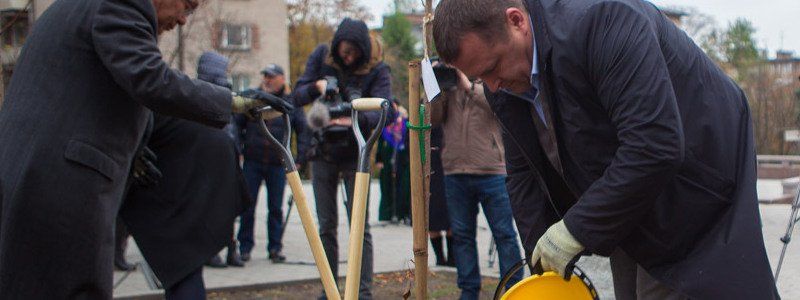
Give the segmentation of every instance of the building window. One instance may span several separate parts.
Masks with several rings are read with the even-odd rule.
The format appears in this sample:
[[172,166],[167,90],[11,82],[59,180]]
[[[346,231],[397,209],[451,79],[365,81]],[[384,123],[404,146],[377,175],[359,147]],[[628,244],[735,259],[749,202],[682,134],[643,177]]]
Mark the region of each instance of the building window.
[[224,23],[221,27],[220,40],[220,48],[227,50],[250,50],[252,43],[252,30],[249,25]]
[[232,90],[235,91],[242,91],[250,88],[250,77],[244,74],[233,74],[232,77]]
[[5,30],[2,37],[3,46],[12,47],[21,47],[24,43],[28,33],[29,25],[27,12],[21,11],[11,11],[7,12],[4,12],[2,16],[2,26]]

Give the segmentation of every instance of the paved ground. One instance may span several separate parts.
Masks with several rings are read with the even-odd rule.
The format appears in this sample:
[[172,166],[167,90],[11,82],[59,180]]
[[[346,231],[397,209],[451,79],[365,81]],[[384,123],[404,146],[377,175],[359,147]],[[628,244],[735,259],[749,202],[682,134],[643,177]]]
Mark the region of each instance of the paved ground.
[[[204,271],[205,281],[208,288],[230,287],[263,284],[308,279],[318,277],[316,268],[309,264],[273,264],[266,258],[265,243],[266,239],[265,228],[266,211],[262,190],[257,211],[256,247],[253,253],[253,259],[243,268],[212,269],[207,267]],[[375,251],[375,272],[384,272],[412,269],[412,237],[411,228],[407,226],[383,224],[379,223],[376,215],[379,197],[379,189],[375,180],[371,189],[370,215]],[[790,205],[762,205],[761,210],[764,226],[765,242],[773,269],[776,264],[783,244],[779,240],[785,233],[790,211]],[[800,242],[796,241],[789,246],[778,284],[783,299],[800,299]],[[313,262],[297,212],[293,209],[284,238],[284,250],[290,262],[309,263]],[[597,288],[602,299],[614,299],[613,291],[607,259],[600,257],[583,258],[579,264],[587,272]],[[135,271],[125,278],[114,291],[115,297],[142,296],[163,294],[162,290],[150,290],[141,272]],[[496,261],[490,268],[488,250],[491,236],[484,218],[480,216],[479,221],[478,242],[482,275],[498,276],[498,266]],[[339,236],[340,256],[343,261],[347,256],[347,230],[344,206],[340,205]],[[143,258],[132,242],[127,255],[129,262],[140,262]],[[313,200],[311,186],[307,183],[304,187],[309,198]],[[125,272],[114,272],[115,282],[123,278]],[[347,264],[341,263],[339,275],[343,275]],[[434,264],[431,250],[430,265]],[[796,233],[796,239],[800,239],[800,233]],[[311,200],[312,213],[314,204]],[[343,279],[338,284],[343,285]]]

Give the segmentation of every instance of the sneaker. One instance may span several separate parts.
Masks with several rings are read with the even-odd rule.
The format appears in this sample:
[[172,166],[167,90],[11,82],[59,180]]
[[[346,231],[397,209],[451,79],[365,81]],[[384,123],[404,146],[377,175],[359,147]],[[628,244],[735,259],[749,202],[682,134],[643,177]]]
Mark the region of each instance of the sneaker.
[[240,257],[241,261],[247,262],[248,261],[251,259],[251,256],[249,252],[244,253],[244,252],[240,254]]
[[279,251],[271,251],[269,254],[269,259],[274,263],[281,263],[286,261],[286,257]]
[[228,248],[227,249],[227,254],[226,261],[227,265],[237,267],[244,267],[244,262],[242,261],[240,256],[238,252],[237,242],[233,239],[229,244]]
[[244,262],[242,261],[240,256],[235,252],[229,252],[226,261],[227,265],[237,267],[244,267]]
[[226,268],[227,266],[219,255],[215,255],[206,262],[205,265],[210,267],[217,268]]

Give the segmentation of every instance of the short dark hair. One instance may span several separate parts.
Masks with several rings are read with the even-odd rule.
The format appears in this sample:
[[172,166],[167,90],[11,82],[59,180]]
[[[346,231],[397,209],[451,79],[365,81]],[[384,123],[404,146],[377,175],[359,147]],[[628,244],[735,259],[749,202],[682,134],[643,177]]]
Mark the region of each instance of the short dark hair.
[[438,5],[435,11],[432,32],[437,52],[443,61],[450,63],[460,55],[459,44],[464,35],[471,32],[479,35],[483,40],[493,44],[499,41],[504,41],[509,37],[505,26],[506,20],[505,12],[508,8],[513,7],[525,9],[521,0],[442,0]]

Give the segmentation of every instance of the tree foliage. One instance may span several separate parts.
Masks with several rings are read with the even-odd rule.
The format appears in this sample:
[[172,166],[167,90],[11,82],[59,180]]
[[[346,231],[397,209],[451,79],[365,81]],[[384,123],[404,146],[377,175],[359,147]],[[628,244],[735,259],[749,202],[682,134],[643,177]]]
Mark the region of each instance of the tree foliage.
[[397,11],[395,13],[385,18],[382,31],[382,37],[386,46],[386,51],[385,56],[386,62],[392,70],[392,93],[396,97],[403,103],[407,102],[408,92],[408,71],[407,66],[409,61],[418,55],[414,48],[417,42],[411,32],[411,24],[401,12]]
[[722,43],[724,35],[723,31],[719,29],[716,21],[712,16],[703,13],[695,8],[687,7],[673,8],[686,14],[681,21],[681,27],[692,40],[713,60],[718,63],[723,62],[723,56]]
[[740,86],[747,96],[750,108],[757,154],[800,154],[800,145],[785,142],[783,135],[786,130],[795,129],[800,125],[800,82],[795,78],[788,78],[780,71],[781,65],[768,59],[765,50],[759,50],[755,38],[756,30],[751,22],[746,19],[738,19],[722,28],[717,25],[713,18],[692,8],[679,8],[688,15],[682,19],[682,27],[701,49],[725,71]]
[[786,142],[783,135],[786,130],[798,128],[798,104],[795,98],[794,92],[798,85],[796,81],[786,78],[780,71],[780,65],[770,61],[766,55],[766,50],[759,50],[755,38],[756,31],[751,22],[745,19],[738,19],[728,25],[721,42],[722,64],[732,78],[736,81],[746,94],[751,110],[757,154],[797,154],[797,147]]
[[411,32],[411,24],[403,14],[397,13],[385,18],[382,33],[382,37],[388,48],[394,49],[397,51],[397,55],[402,59],[407,60],[414,58],[417,54],[414,48],[416,41]]
[[726,31],[723,43],[724,59],[726,63],[730,65],[733,69],[737,71],[737,76],[740,81],[746,79],[748,73],[755,65],[761,61],[754,37],[755,29],[750,21],[740,18],[731,23]]

